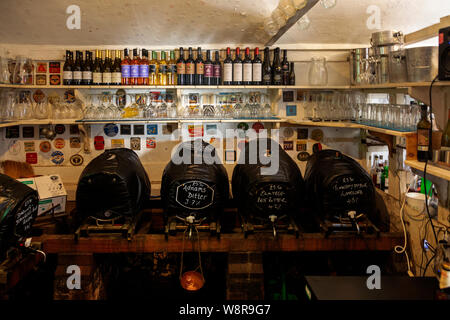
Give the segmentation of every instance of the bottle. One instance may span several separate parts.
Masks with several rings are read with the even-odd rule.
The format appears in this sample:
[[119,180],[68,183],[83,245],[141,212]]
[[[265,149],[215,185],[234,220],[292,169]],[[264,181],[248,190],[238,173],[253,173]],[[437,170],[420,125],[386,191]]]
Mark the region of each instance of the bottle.
[[96,49],[95,54],[96,56],[92,73],[92,84],[95,85],[101,85],[102,83],[102,64],[101,60],[100,51]]
[[223,85],[232,85],[233,83],[233,63],[231,57],[231,51],[229,47],[227,47],[227,55],[223,63],[223,69],[224,67],[223,74]]
[[195,62],[195,85],[203,85],[204,79],[204,64],[201,49],[202,48],[198,47],[197,52],[197,58]]
[[430,155],[431,151],[429,146],[430,140],[430,132],[431,124],[428,118],[427,106],[421,103],[421,118],[417,125],[417,151],[418,149],[417,155],[418,161],[423,162],[431,159]]
[[146,49],[142,49],[142,58],[140,59],[139,66],[139,75],[137,83],[139,85],[148,85],[149,83],[149,69],[148,52]]
[[82,59],[80,56],[81,52],[80,51],[76,51],[76,57],[75,62],[73,65],[72,70],[73,74],[72,85],[81,85],[82,81]]
[[176,69],[177,73],[177,84],[180,85],[185,85],[186,83],[185,75],[186,71],[186,67],[184,57],[184,52],[182,47],[180,47],[180,55],[177,61]]
[[375,155],[374,158],[371,169],[370,174],[371,175],[373,184],[376,186],[377,180],[377,171],[378,159],[378,155]]
[[177,66],[176,65],[177,63],[175,59],[175,53],[172,49],[172,51],[170,51],[170,59],[168,63],[167,74],[167,85],[176,85]]
[[82,84],[85,85],[91,85],[92,83],[92,59],[91,52],[89,51],[85,51],[85,59],[84,63],[82,67]]
[[288,85],[290,84],[289,79],[289,63],[287,59],[287,50],[283,50],[283,59],[281,63],[282,77],[282,85]]
[[442,138],[441,145],[444,147],[450,147],[450,108],[448,111],[448,119],[445,130],[443,133]]
[[255,48],[254,54],[254,58],[252,64],[252,84],[255,85],[261,85],[262,81],[262,60],[260,59],[259,52],[259,48]]
[[243,84],[246,85],[251,85],[253,80],[253,68],[252,61],[250,55],[250,49],[247,47],[245,50],[245,57],[242,63],[243,67]]
[[189,47],[189,53],[188,58],[186,61],[186,85],[194,85],[195,83],[195,62],[193,58],[193,52],[191,47]]
[[137,48],[133,49],[133,59],[131,60],[130,67],[130,84],[133,85],[137,85],[139,74],[139,63],[140,65],[139,59],[139,53]]
[[203,84],[206,85],[213,85],[215,84],[214,77],[214,67],[213,62],[211,59],[211,51],[209,50],[207,50],[206,55],[206,59],[204,63],[204,79]]
[[73,75],[72,66],[70,56],[71,56],[71,52],[68,50],[66,50],[66,57],[65,62],[63,68],[63,84],[66,85],[72,85]]
[[121,78],[122,76],[121,83],[123,85],[129,85],[131,84],[130,80],[131,70],[131,59],[129,58],[128,49],[124,49],[124,58],[121,63]]
[[105,60],[103,65],[102,74],[102,81],[103,85],[110,85],[112,81],[112,71],[110,57],[110,50],[106,50],[105,53]]
[[221,85],[221,65],[219,57],[219,51],[215,51],[215,59],[213,63],[213,84],[216,85]]
[[378,160],[376,171],[377,175],[376,182],[376,187],[381,189],[381,178],[384,171],[384,169],[383,164],[384,164],[383,160],[383,156],[381,154],[379,157],[379,162]]
[[121,83],[121,53],[119,50],[115,50],[115,58],[114,62],[112,66],[112,72],[111,85],[120,85]]
[[157,53],[156,51],[152,51],[152,60],[150,60],[149,65],[149,85],[158,85],[158,66]]
[[282,72],[280,58],[280,48],[276,48],[274,52],[274,57],[272,67],[272,74],[273,84],[276,85],[282,85]]
[[159,62],[158,75],[158,80],[157,78],[158,84],[163,86],[167,85],[167,68],[166,53],[165,51],[161,51],[161,58]]
[[295,84],[295,75],[294,66],[294,62],[292,62],[290,63],[289,80],[289,85],[290,85],[294,86]]
[[388,174],[388,162],[389,161],[385,160],[383,168],[383,171],[381,177],[381,182],[380,189],[384,191],[387,190],[388,190],[389,185]]
[[272,68],[270,62],[270,52],[268,47],[266,47],[264,51],[264,60],[262,68],[262,84],[265,85],[271,85],[272,83]]
[[233,85],[242,85],[243,67],[242,60],[240,56],[240,49],[241,48],[237,47],[235,53],[235,58],[233,61]]

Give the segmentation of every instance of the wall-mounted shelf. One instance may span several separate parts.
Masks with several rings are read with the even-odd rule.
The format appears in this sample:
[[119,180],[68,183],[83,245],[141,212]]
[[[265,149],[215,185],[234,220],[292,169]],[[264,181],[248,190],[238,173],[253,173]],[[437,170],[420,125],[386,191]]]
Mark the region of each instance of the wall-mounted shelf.
[[324,122],[324,121],[315,122],[313,121],[299,121],[292,119],[284,119],[287,123],[299,125],[319,127],[347,128],[364,129],[376,132],[378,132],[390,135],[395,136],[405,137],[415,133],[416,132],[404,132],[375,127],[351,122],[331,121]]
[[[427,175],[432,175],[445,180],[450,181],[450,166],[446,168],[445,166],[439,166],[432,163],[428,163],[427,166]],[[425,167],[425,163],[424,162],[420,162],[416,160],[405,160],[405,164],[409,166],[422,172],[423,172]]]

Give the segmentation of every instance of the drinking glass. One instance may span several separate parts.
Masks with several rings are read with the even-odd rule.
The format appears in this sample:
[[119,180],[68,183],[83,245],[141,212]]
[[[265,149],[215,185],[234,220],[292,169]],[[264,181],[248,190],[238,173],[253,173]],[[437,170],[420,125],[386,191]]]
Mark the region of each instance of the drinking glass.
[[10,75],[8,63],[8,59],[4,57],[0,57],[0,83],[5,83],[3,84],[9,83],[10,79]]
[[50,118],[50,105],[46,98],[36,103],[34,110],[34,118],[37,119],[46,119]]
[[33,63],[32,63],[31,59],[26,58],[22,56],[17,56],[16,59],[13,78],[13,83],[18,84],[32,84]]
[[311,60],[309,70],[309,84],[313,86],[319,86],[326,85],[328,82],[328,73],[326,63],[326,58],[322,57],[313,57]]

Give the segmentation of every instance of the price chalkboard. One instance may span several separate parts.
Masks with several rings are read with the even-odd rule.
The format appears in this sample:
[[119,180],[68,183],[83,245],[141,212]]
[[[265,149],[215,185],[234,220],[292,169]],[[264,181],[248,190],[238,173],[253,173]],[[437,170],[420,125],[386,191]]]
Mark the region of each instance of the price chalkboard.
[[370,187],[367,181],[362,181],[356,177],[348,176],[341,176],[336,179],[331,185],[331,187],[337,197],[343,202],[349,205],[355,205],[360,204],[363,200],[367,198]]
[[284,185],[280,184],[276,184],[272,183],[273,184],[267,184],[260,188],[256,192],[256,204],[260,209],[265,210],[277,211],[286,210],[288,207],[288,194]]
[[176,194],[176,202],[182,206],[188,209],[197,210],[204,209],[208,207],[213,203],[214,195],[214,189],[207,184],[201,181],[194,180],[185,182],[177,187]]
[[24,237],[28,235],[31,229],[33,223],[38,211],[38,199],[36,195],[31,195],[27,197],[17,209],[15,217],[15,233],[20,236],[24,236]]

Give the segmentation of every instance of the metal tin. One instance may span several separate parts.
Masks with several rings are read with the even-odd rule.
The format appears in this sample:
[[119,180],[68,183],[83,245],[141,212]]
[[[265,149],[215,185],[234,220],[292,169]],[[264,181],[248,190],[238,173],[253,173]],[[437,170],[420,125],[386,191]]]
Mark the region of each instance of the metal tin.
[[403,34],[400,30],[400,32],[392,30],[386,30],[378,32],[372,33],[371,40],[371,45],[374,46],[383,46],[395,44],[399,44],[404,42],[403,35]]
[[406,49],[406,53],[407,73],[409,82],[421,82],[432,81],[438,72],[438,46],[429,46],[427,47],[419,47]]
[[368,64],[367,66],[368,60],[372,52],[372,48],[357,48],[351,50],[349,59],[350,65],[350,76],[351,84],[354,85],[362,83],[361,75],[367,70]]
[[407,74],[406,55],[405,50],[400,50],[398,51],[393,51],[389,53],[389,81],[393,83],[407,82]]

